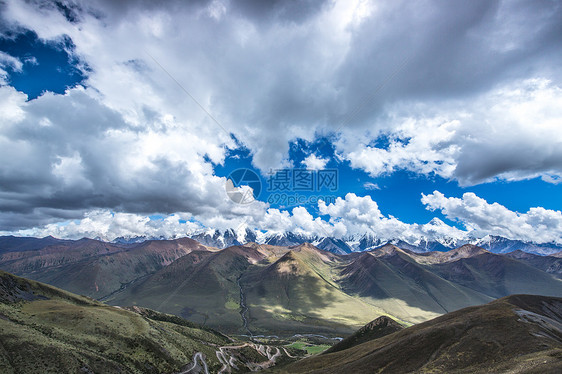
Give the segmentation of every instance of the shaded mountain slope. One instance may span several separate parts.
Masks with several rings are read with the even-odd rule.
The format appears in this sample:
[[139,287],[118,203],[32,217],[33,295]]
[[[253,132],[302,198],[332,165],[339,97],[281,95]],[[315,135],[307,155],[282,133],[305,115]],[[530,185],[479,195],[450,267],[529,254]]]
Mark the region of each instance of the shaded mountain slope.
[[506,254],[509,257],[523,262],[529,265],[553,275],[559,278],[562,278],[562,258],[553,256],[542,256],[517,250]]
[[112,305],[139,305],[178,315],[189,320],[233,333],[248,333],[244,321],[253,334],[292,334],[300,332],[317,333],[339,336],[347,334],[377,316],[389,315],[406,324],[419,323],[460,308],[482,304],[511,293],[550,290],[554,295],[562,296],[561,281],[542,271],[503,255],[496,255],[474,246],[464,246],[452,251],[418,254],[389,244],[371,251],[342,256],[321,250],[307,243],[292,247],[283,247],[251,243],[244,246],[233,246],[219,251],[195,250],[107,298]]
[[325,354],[336,352],[351,348],[358,345],[394,333],[405,328],[388,316],[381,316],[370,322],[354,333],[322,353]]
[[562,369],[562,299],[550,297],[527,295],[514,295],[480,306],[465,308],[377,339],[372,340],[342,351],[311,357],[290,365],[277,371],[285,373],[418,373],[424,372],[449,373],[506,372],[531,373],[559,373]]
[[491,301],[491,297],[445,279],[435,274],[424,266],[415,261],[410,252],[402,250],[392,245],[387,245],[374,251],[363,253],[347,266],[342,267],[340,275],[342,287],[346,292],[370,299],[372,303],[379,306],[391,314],[409,322],[420,322],[447,312],[471,305],[476,305]]
[[[251,333],[283,334],[308,333],[347,334],[371,319],[373,315],[383,314],[381,309],[342,292],[332,277],[332,266],[341,259],[334,254],[319,250],[308,243],[291,248],[252,244],[245,246],[234,246],[216,252],[195,251],[178,259],[166,267],[110,297],[107,301],[114,305],[135,305],[144,306],[181,316],[189,320],[231,333],[248,333],[243,323],[246,317]],[[242,308],[241,302],[249,309]]]
[[481,293],[496,298],[521,293],[562,296],[562,281],[547,273],[525,263],[503,255],[494,254],[477,247],[466,245],[452,252],[471,251],[470,255],[450,258],[452,259],[430,265],[428,269],[443,278]]
[[113,307],[36,282],[17,277],[0,271],[0,373],[73,372],[125,372],[130,373],[177,372],[191,362],[196,352],[203,352],[211,370],[216,372],[221,366],[215,355],[215,349],[212,345],[224,345],[230,342],[229,338],[210,330],[204,330],[174,317],[151,311],[131,311]]
[[529,293],[562,296],[562,281],[542,270],[555,271],[558,258],[550,256],[551,266],[542,259],[493,254],[476,246],[468,245],[446,252],[418,253],[389,244],[368,252],[340,255],[321,250],[308,243],[290,247],[251,243],[221,250],[204,246],[190,239],[167,240],[118,245],[88,239],[60,242],[52,238],[44,238],[45,243],[56,242],[38,250],[31,249],[42,241],[20,241],[8,238],[12,249],[0,252],[0,268],[57,286],[76,293],[98,298],[116,305],[133,305],[144,306],[181,316],[186,319],[234,333],[247,333],[244,320],[254,334],[292,334],[303,331],[339,336],[348,334],[379,315],[388,315],[407,325],[422,322],[454,310],[491,301],[495,298],[517,293]]
[[47,246],[61,243],[70,242],[69,240],[58,239],[51,236],[49,236],[42,238],[26,237],[4,236],[0,236],[0,253],[11,252],[17,252],[38,250]]

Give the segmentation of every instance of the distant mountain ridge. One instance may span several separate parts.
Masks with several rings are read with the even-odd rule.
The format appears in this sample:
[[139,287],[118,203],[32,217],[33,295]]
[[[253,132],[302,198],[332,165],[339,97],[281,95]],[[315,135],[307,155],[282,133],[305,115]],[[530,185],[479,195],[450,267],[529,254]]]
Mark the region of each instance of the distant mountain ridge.
[[[321,249],[338,254],[345,254],[370,250],[389,243],[404,249],[408,249],[417,252],[447,251],[461,246],[465,244],[474,244],[494,253],[507,253],[518,250],[539,255],[553,255],[562,251],[562,244],[554,243],[539,243],[510,239],[499,236],[489,235],[479,238],[473,237],[466,239],[461,239],[450,237],[439,237],[434,239],[423,237],[408,241],[400,238],[383,238],[370,233],[347,235],[341,238],[313,235],[300,232],[279,232],[255,230],[244,227],[236,229],[232,228],[224,230],[214,229],[200,230],[169,238],[163,236],[155,237],[142,236],[122,237],[116,238],[110,242],[117,244],[138,244],[148,240],[168,240],[186,237],[193,239],[204,245],[215,247],[220,249],[235,245],[242,245],[253,242],[281,246],[292,246],[309,242]],[[9,237],[0,237],[0,249],[2,243],[1,238],[11,238]],[[104,238],[94,238],[102,241]]]
[[[509,239],[499,236],[487,235],[481,238],[472,238],[465,240],[447,237],[437,239],[421,238],[411,242],[401,239],[386,239],[370,234],[350,235],[339,238],[324,236],[311,235],[295,232],[265,232],[245,228],[224,230],[212,229],[189,233],[184,236],[195,240],[204,245],[215,247],[220,249],[235,245],[242,245],[253,242],[279,246],[293,246],[308,242],[323,250],[338,254],[346,254],[371,250],[389,243],[404,249],[408,249],[417,252],[447,251],[461,246],[465,244],[473,244],[481,247],[493,253],[506,253],[518,250],[539,255],[552,255],[562,251],[562,245],[555,243],[536,243]],[[148,240],[164,240],[164,237],[121,237],[111,241],[116,244],[136,244]]]
[[400,239],[385,239],[369,234],[356,235],[339,238],[324,236],[309,235],[301,233],[287,232],[280,233],[272,232],[257,232],[246,228],[237,232],[233,229],[223,231],[217,230],[210,230],[206,232],[188,236],[205,245],[223,248],[233,245],[242,245],[252,242],[281,246],[292,246],[309,242],[321,249],[338,254],[346,254],[371,250],[389,243],[404,249],[408,249],[417,252],[447,251],[461,246],[465,244],[473,244],[481,247],[493,253],[508,253],[516,250],[541,255],[551,255],[562,251],[562,245],[554,243],[535,243],[509,239],[498,236],[487,235],[481,238],[473,238],[466,240],[461,240],[446,237],[435,240],[424,238],[411,242]]

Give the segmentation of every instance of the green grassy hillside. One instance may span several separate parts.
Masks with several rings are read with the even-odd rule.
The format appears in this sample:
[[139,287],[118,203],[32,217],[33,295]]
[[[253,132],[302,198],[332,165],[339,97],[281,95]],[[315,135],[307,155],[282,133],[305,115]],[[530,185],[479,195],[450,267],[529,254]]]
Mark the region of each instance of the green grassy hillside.
[[215,354],[215,347],[231,343],[228,338],[211,330],[204,330],[174,317],[155,312],[139,313],[105,305],[91,299],[75,295],[46,285],[20,278],[0,271],[0,373],[57,373],[86,372],[171,373],[180,369],[191,362],[196,352],[203,352],[209,366],[215,373],[221,366]]
[[290,248],[252,243],[219,250],[203,246],[192,240],[153,241],[127,246],[85,240],[58,242],[40,249],[12,250],[0,253],[0,266],[75,292],[102,299],[113,305],[146,307],[180,316],[194,322],[235,334],[289,335],[305,332],[341,337],[379,316],[387,315],[406,325],[419,323],[467,306],[482,304],[510,294],[525,293],[562,296],[562,280],[537,267],[554,270],[557,258],[533,260],[534,266],[526,259],[494,254],[470,245],[446,252],[416,253],[389,245],[368,252],[339,255],[320,250],[308,243]]
[[562,296],[562,282],[549,274],[506,256],[492,254],[480,248],[467,246],[445,253],[418,254],[389,245],[370,252],[342,256],[319,250],[308,243],[290,248],[252,244],[237,246],[214,252],[206,250],[193,252],[107,299],[113,305],[139,305],[175,314],[229,333],[277,334],[288,335],[301,332],[343,336],[379,316],[388,315],[407,325],[421,322],[464,307],[486,303],[498,297],[514,293],[531,292]]
[[277,370],[281,373],[396,373],[496,373],[502,372],[525,373],[558,373],[562,371],[562,299],[541,296],[519,295],[503,298],[482,306],[469,307],[341,351],[311,357]]

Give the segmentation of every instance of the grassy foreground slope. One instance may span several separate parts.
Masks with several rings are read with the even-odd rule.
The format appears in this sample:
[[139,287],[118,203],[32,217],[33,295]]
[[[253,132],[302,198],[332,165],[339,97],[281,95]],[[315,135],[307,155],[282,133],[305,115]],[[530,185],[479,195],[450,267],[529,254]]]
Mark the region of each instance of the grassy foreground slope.
[[283,373],[487,373],[493,372],[528,373],[562,373],[562,298],[528,295],[514,295],[497,300],[485,305],[465,308],[371,341],[337,352],[311,357],[277,370]]
[[182,367],[192,362],[195,352],[202,352],[212,373],[218,371],[221,365],[215,355],[216,347],[230,343],[229,338],[213,331],[201,329],[177,318],[154,312],[127,310],[105,305],[96,301],[0,271],[0,373],[72,373],[76,372],[93,373],[112,372],[145,373],[179,372]]

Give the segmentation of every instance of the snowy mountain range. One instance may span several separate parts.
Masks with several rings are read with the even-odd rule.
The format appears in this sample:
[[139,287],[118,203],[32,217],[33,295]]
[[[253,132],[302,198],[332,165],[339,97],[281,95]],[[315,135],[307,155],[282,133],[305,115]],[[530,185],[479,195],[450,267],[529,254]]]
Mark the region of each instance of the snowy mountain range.
[[[265,232],[243,228],[238,230],[228,229],[223,231],[216,229],[202,230],[184,235],[204,245],[221,248],[253,242],[278,246],[293,246],[308,242],[321,249],[338,254],[346,254],[354,252],[361,252],[380,247],[388,243],[395,245],[400,248],[418,252],[445,251],[459,247],[465,244],[473,244],[495,253],[506,253],[518,250],[525,252],[542,255],[549,255],[562,251],[562,245],[555,243],[536,243],[509,239],[499,236],[487,235],[481,238],[470,238],[466,240],[461,240],[454,238],[445,237],[433,240],[424,238],[411,242],[400,239],[384,239],[370,234],[352,235],[343,238],[327,237],[291,232]],[[142,237],[127,238],[123,237],[117,238],[113,242],[122,244],[131,243],[137,243],[148,240],[161,240],[170,238],[154,237]]]

